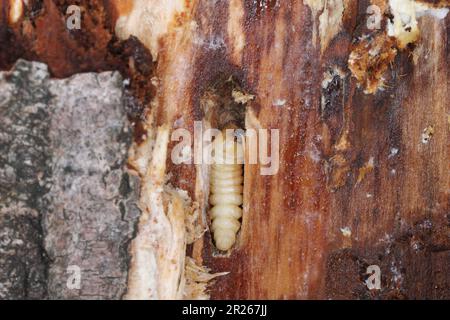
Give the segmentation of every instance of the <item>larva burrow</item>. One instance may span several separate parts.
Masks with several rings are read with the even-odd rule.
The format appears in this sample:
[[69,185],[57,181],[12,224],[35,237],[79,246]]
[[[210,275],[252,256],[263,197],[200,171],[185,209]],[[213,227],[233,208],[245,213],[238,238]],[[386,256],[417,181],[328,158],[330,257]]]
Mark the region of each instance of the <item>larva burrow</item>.
[[210,197],[209,201],[212,207],[210,211],[211,222],[211,229],[216,247],[222,251],[227,251],[236,243],[236,237],[241,225],[240,220],[242,216],[243,192],[243,151],[242,142],[238,139],[232,138],[222,139],[222,137],[218,137],[213,142],[215,157],[215,161],[211,168],[210,183]]

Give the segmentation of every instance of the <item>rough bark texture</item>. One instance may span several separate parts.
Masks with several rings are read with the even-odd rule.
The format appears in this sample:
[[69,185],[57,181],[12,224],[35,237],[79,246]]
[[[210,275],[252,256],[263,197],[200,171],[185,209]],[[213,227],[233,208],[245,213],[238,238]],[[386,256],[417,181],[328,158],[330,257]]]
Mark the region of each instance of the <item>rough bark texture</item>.
[[[125,293],[128,256],[126,252],[139,211],[136,205],[136,181],[127,174],[125,162],[131,134],[123,101],[122,77],[117,73],[81,74],[65,80],[50,80],[46,65],[20,60],[11,71],[0,73],[0,123],[1,158],[0,162],[1,194],[0,223],[2,235],[1,276],[0,286],[2,298],[49,298],[53,299],[84,298],[118,299]],[[74,276],[73,265],[80,269],[80,284],[79,288],[71,282]]]
[[[386,25],[379,32],[366,29],[366,11],[369,4],[377,3],[389,18],[388,1],[301,0],[283,1],[201,1],[168,0],[162,7],[160,1],[112,1],[116,10],[100,1],[79,1],[82,5],[96,9],[86,11],[87,25],[79,31],[67,31],[61,24],[67,4],[63,1],[37,1],[44,9],[28,19],[9,27],[3,15],[0,36],[9,43],[0,50],[1,66],[8,66],[16,60],[8,57],[30,56],[46,61],[55,75],[64,76],[81,71],[114,68],[131,77],[131,86],[138,100],[152,110],[152,122],[143,120],[135,129],[136,144],[145,144],[147,130],[163,126],[184,127],[193,132],[192,120],[204,120],[201,97],[218,81],[222,81],[232,75],[242,88],[256,97],[247,107],[246,126],[280,129],[280,170],[276,176],[260,176],[258,166],[245,165],[244,215],[238,243],[229,256],[217,255],[209,233],[188,248],[187,255],[216,272],[230,271],[210,286],[212,298],[295,298],[357,298],[361,299],[398,298],[450,298],[450,217],[449,70],[450,52],[449,46],[450,14],[442,19],[426,16],[419,19],[420,40],[402,49],[383,34]],[[365,47],[366,35],[381,41],[388,56],[375,61],[368,60],[367,78],[384,76],[384,89],[368,94],[349,63],[352,53]],[[188,191],[191,198],[207,213],[204,195],[198,189],[200,167],[176,165],[167,160],[166,174],[172,186]],[[46,280],[42,246],[36,244],[25,248],[34,254],[26,256],[37,269],[31,283],[36,283],[35,296],[43,295],[39,283]],[[366,267],[373,264],[380,265],[382,273],[382,290],[370,292],[364,284]],[[121,22],[119,32],[124,39],[130,34],[139,38],[152,55],[135,40],[121,45],[112,35],[116,20],[122,16],[133,17]],[[31,223],[27,230],[16,229],[14,220],[11,231],[30,238],[29,243],[40,243],[29,230],[37,224]],[[36,204],[28,204],[27,215],[39,222]],[[51,58],[42,43],[66,53]],[[120,267],[108,265],[117,280],[105,284],[105,289],[122,280],[116,273]],[[76,224],[63,224],[58,228],[56,220],[53,230],[71,232]],[[171,7],[182,8],[180,12],[158,14]],[[56,275],[68,261],[67,257],[60,260]],[[23,295],[25,285],[20,284],[15,290]],[[48,133],[49,124],[42,125],[38,129]],[[28,278],[26,271],[19,271],[20,279]],[[420,1],[437,3],[448,6],[448,1]],[[42,149],[38,151],[45,159],[49,151]],[[45,37],[49,29],[55,30],[53,37]],[[141,111],[139,107],[133,109],[137,118]],[[12,174],[8,168],[0,177]],[[20,257],[22,251],[10,257]],[[158,61],[155,69],[152,59]]]

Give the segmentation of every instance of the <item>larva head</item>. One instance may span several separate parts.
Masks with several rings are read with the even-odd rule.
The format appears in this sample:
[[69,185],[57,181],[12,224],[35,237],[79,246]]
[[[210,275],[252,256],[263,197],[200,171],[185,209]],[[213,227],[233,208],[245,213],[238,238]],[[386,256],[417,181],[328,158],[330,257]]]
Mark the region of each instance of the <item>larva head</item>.
[[203,111],[205,115],[204,119],[209,122],[211,126],[220,130],[234,128],[245,128],[245,115],[247,103],[254,97],[251,95],[245,94],[238,83],[233,78],[233,77],[221,75],[219,78],[214,80],[211,85],[202,96],[200,103]]

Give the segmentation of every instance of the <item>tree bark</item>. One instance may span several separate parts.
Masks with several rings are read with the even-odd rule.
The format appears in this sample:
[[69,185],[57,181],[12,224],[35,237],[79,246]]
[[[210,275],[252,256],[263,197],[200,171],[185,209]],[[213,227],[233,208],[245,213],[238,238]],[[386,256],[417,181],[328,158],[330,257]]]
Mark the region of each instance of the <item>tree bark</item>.
[[131,140],[131,131],[123,105],[122,78],[118,73],[82,74],[63,80],[50,79],[46,65],[19,60],[11,71],[0,73],[0,85],[2,92],[0,102],[0,138],[2,153],[0,160],[1,193],[0,224],[2,235],[0,264],[1,268],[0,298],[15,299],[64,299],[83,298],[118,299],[125,293],[128,257],[126,250],[133,233],[136,220],[140,213],[137,204],[137,182],[127,174],[125,165],[127,150]]

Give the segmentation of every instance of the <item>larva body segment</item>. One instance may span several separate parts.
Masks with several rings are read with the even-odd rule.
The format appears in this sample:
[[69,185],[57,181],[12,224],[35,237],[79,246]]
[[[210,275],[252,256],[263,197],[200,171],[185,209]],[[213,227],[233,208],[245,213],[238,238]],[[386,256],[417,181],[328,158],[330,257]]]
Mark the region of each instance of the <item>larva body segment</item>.
[[211,229],[216,247],[220,250],[225,251],[230,250],[236,241],[236,237],[241,225],[239,220],[242,216],[243,192],[243,164],[242,157],[243,150],[241,141],[223,141],[223,139],[216,139],[214,142],[215,162],[212,166],[210,180],[210,196],[209,200],[212,207],[210,211],[211,222]]

